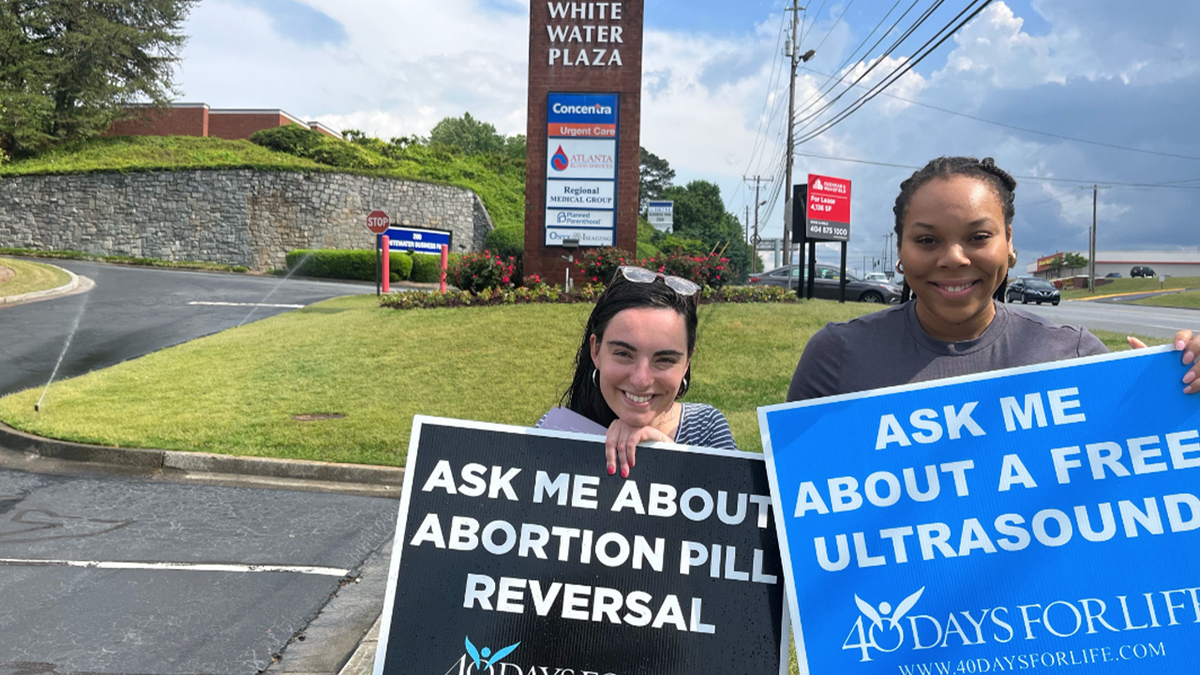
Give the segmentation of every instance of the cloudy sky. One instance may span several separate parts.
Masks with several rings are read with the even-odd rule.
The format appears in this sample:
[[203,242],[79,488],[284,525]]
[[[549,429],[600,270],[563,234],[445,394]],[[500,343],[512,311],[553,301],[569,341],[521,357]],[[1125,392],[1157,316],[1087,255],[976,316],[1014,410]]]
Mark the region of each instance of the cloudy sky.
[[[800,181],[809,171],[853,180],[851,265],[881,254],[899,182],[929,158],[950,153],[989,156],[1019,178],[1015,240],[1023,264],[1055,250],[1085,250],[1092,216],[1092,182],[1109,187],[1099,191],[1099,249],[1200,249],[1200,45],[1200,2],[1156,2],[1132,5],[1114,0],[996,0],[963,29],[878,96],[837,124],[799,145],[795,171]],[[529,4],[515,0],[202,0],[185,26],[190,37],[177,78],[183,100],[230,108],[277,108],[342,129],[356,128],[381,137],[427,133],[439,119],[468,111],[508,134],[525,132]],[[788,87],[781,50],[785,15],[782,0],[647,0],[641,144],[676,168],[678,183],[701,178],[720,184],[729,210],[741,217],[754,199],[742,176],[762,175],[780,185]],[[809,0],[801,32],[801,51],[818,50],[797,81],[798,138],[808,138],[867,89],[853,88],[826,110],[823,106],[848,88],[828,75],[850,73],[847,83],[880,61],[860,84],[878,84],[970,3],[966,0],[947,1],[887,58],[880,55],[934,0]],[[762,209],[762,236],[780,236],[782,195]],[[912,6],[896,31],[868,50]]]

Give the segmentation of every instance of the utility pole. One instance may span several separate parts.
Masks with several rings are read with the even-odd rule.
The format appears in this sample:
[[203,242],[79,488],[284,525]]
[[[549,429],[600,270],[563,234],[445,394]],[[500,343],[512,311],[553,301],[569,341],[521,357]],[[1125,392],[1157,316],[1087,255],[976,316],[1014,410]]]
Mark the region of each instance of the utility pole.
[[816,53],[812,49],[802,55],[798,53],[799,43],[799,14],[807,8],[798,6],[798,0],[792,0],[792,6],[784,9],[793,13],[790,39],[786,42],[784,55],[790,59],[789,98],[787,120],[787,146],[785,188],[785,203],[783,237],[784,265],[791,265],[791,245],[793,222],[793,170],[795,145],[794,140],[794,128],[796,71],[799,63],[809,61]]
[[744,226],[744,232],[746,243],[749,244],[750,242],[750,235],[749,212],[749,205],[746,205],[745,213]]
[[[1089,261],[1088,266],[1089,272],[1087,286],[1089,290],[1089,294],[1095,294],[1095,261],[1097,241],[1097,227],[1098,189],[1108,189],[1109,186],[1101,187],[1094,184],[1091,188],[1093,192],[1093,221],[1089,238]],[[1085,186],[1080,189],[1087,189]]]
[[792,0],[792,7],[786,9],[792,13],[791,35],[785,47],[785,54],[790,59],[789,96],[787,119],[787,147],[785,187],[785,203],[783,237],[784,265],[791,265],[791,238],[793,202],[792,194],[794,151],[794,126],[795,82],[797,66],[798,31],[799,9],[797,0]]
[[771,183],[773,179],[759,176],[749,177],[744,175],[744,180],[748,182],[753,180],[755,187],[754,221],[753,234],[750,243],[757,256],[757,248],[761,240],[759,233],[759,208],[766,202],[760,201],[760,195],[761,183]]

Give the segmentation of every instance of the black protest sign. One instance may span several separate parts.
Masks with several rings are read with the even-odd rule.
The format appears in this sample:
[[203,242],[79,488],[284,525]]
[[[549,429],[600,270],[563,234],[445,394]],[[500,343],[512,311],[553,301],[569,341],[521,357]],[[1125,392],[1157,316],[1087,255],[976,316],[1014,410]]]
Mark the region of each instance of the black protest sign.
[[629,675],[786,673],[787,652],[782,571],[765,464],[760,455],[664,445],[640,448],[637,466],[628,480],[605,473],[603,442],[596,437],[417,416],[414,424],[375,670],[375,675]]

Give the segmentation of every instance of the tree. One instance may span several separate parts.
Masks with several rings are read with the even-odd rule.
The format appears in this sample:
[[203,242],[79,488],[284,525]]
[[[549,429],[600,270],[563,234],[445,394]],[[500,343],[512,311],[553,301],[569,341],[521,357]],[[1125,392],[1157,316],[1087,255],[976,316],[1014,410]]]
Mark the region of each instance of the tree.
[[675,171],[671,169],[667,160],[658,157],[644,148],[640,148],[639,183],[639,212],[645,212],[648,200],[660,198],[665,190],[672,185],[672,181],[675,176]]
[[1066,267],[1074,269],[1082,268],[1088,266],[1089,262],[1088,258],[1078,253],[1065,253],[1063,257],[1063,262]]
[[457,147],[469,154],[502,153],[505,145],[505,138],[498,133],[493,125],[474,118],[467,112],[461,118],[447,117],[440,121],[431,131],[429,139],[431,143]]
[[756,256],[750,246],[744,242],[741,224],[735,216],[727,211],[717,185],[707,181],[695,180],[684,186],[669,186],[660,193],[662,198],[674,201],[673,218],[673,233],[677,236],[701,241],[712,251],[724,251],[724,256],[728,258],[737,276],[742,277],[756,269],[755,260]]
[[174,95],[173,74],[179,51],[187,40],[179,29],[196,0],[4,0],[0,11],[0,149],[20,152],[38,149],[55,142],[84,138],[103,132],[136,101],[166,106]]

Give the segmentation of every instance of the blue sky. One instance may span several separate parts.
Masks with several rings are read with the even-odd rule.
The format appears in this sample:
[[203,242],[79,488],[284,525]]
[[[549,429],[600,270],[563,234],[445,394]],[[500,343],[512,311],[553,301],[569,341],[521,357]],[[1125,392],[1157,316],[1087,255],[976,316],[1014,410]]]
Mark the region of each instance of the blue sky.
[[[1200,132],[1193,121],[1200,106],[1200,53],[1192,37],[1200,32],[1200,3],[1147,3],[1134,10],[1117,0],[995,0],[963,30],[878,97],[839,124],[801,145],[797,158],[796,175],[802,180],[808,171],[850,178],[854,184],[851,260],[880,254],[898,184],[913,170],[852,162],[917,165],[943,153],[990,156],[1020,179],[1014,237],[1023,265],[1046,253],[1086,248],[1092,195],[1077,184],[1043,179],[1079,179],[1113,185],[1100,193],[1100,249],[1192,249],[1200,253],[1200,180],[1185,184],[1189,190],[1119,185],[1200,179]],[[469,111],[507,133],[525,133],[528,3],[506,0],[207,0],[193,10],[178,81],[184,99],[222,107],[271,107],[341,128],[357,128],[382,137],[427,133],[440,118]],[[784,3],[776,1],[651,0],[646,7],[642,145],[671,162],[679,182],[703,178],[720,184],[730,211],[741,216],[752,198],[741,177],[746,174],[777,175],[782,159],[786,86],[779,49]],[[820,91],[837,68],[864,69],[851,54],[893,6],[889,26],[914,0],[842,0],[807,3],[801,50],[819,47],[817,55],[798,79],[798,102],[824,104]],[[874,84],[969,2],[949,0],[866,81]],[[1017,127],[1141,150],[1123,150],[1000,126],[915,105],[909,100]],[[781,196],[762,210],[764,236],[778,236],[782,226]],[[815,122],[820,123],[854,98],[849,94]],[[918,0],[904,25],[934,1]]]

